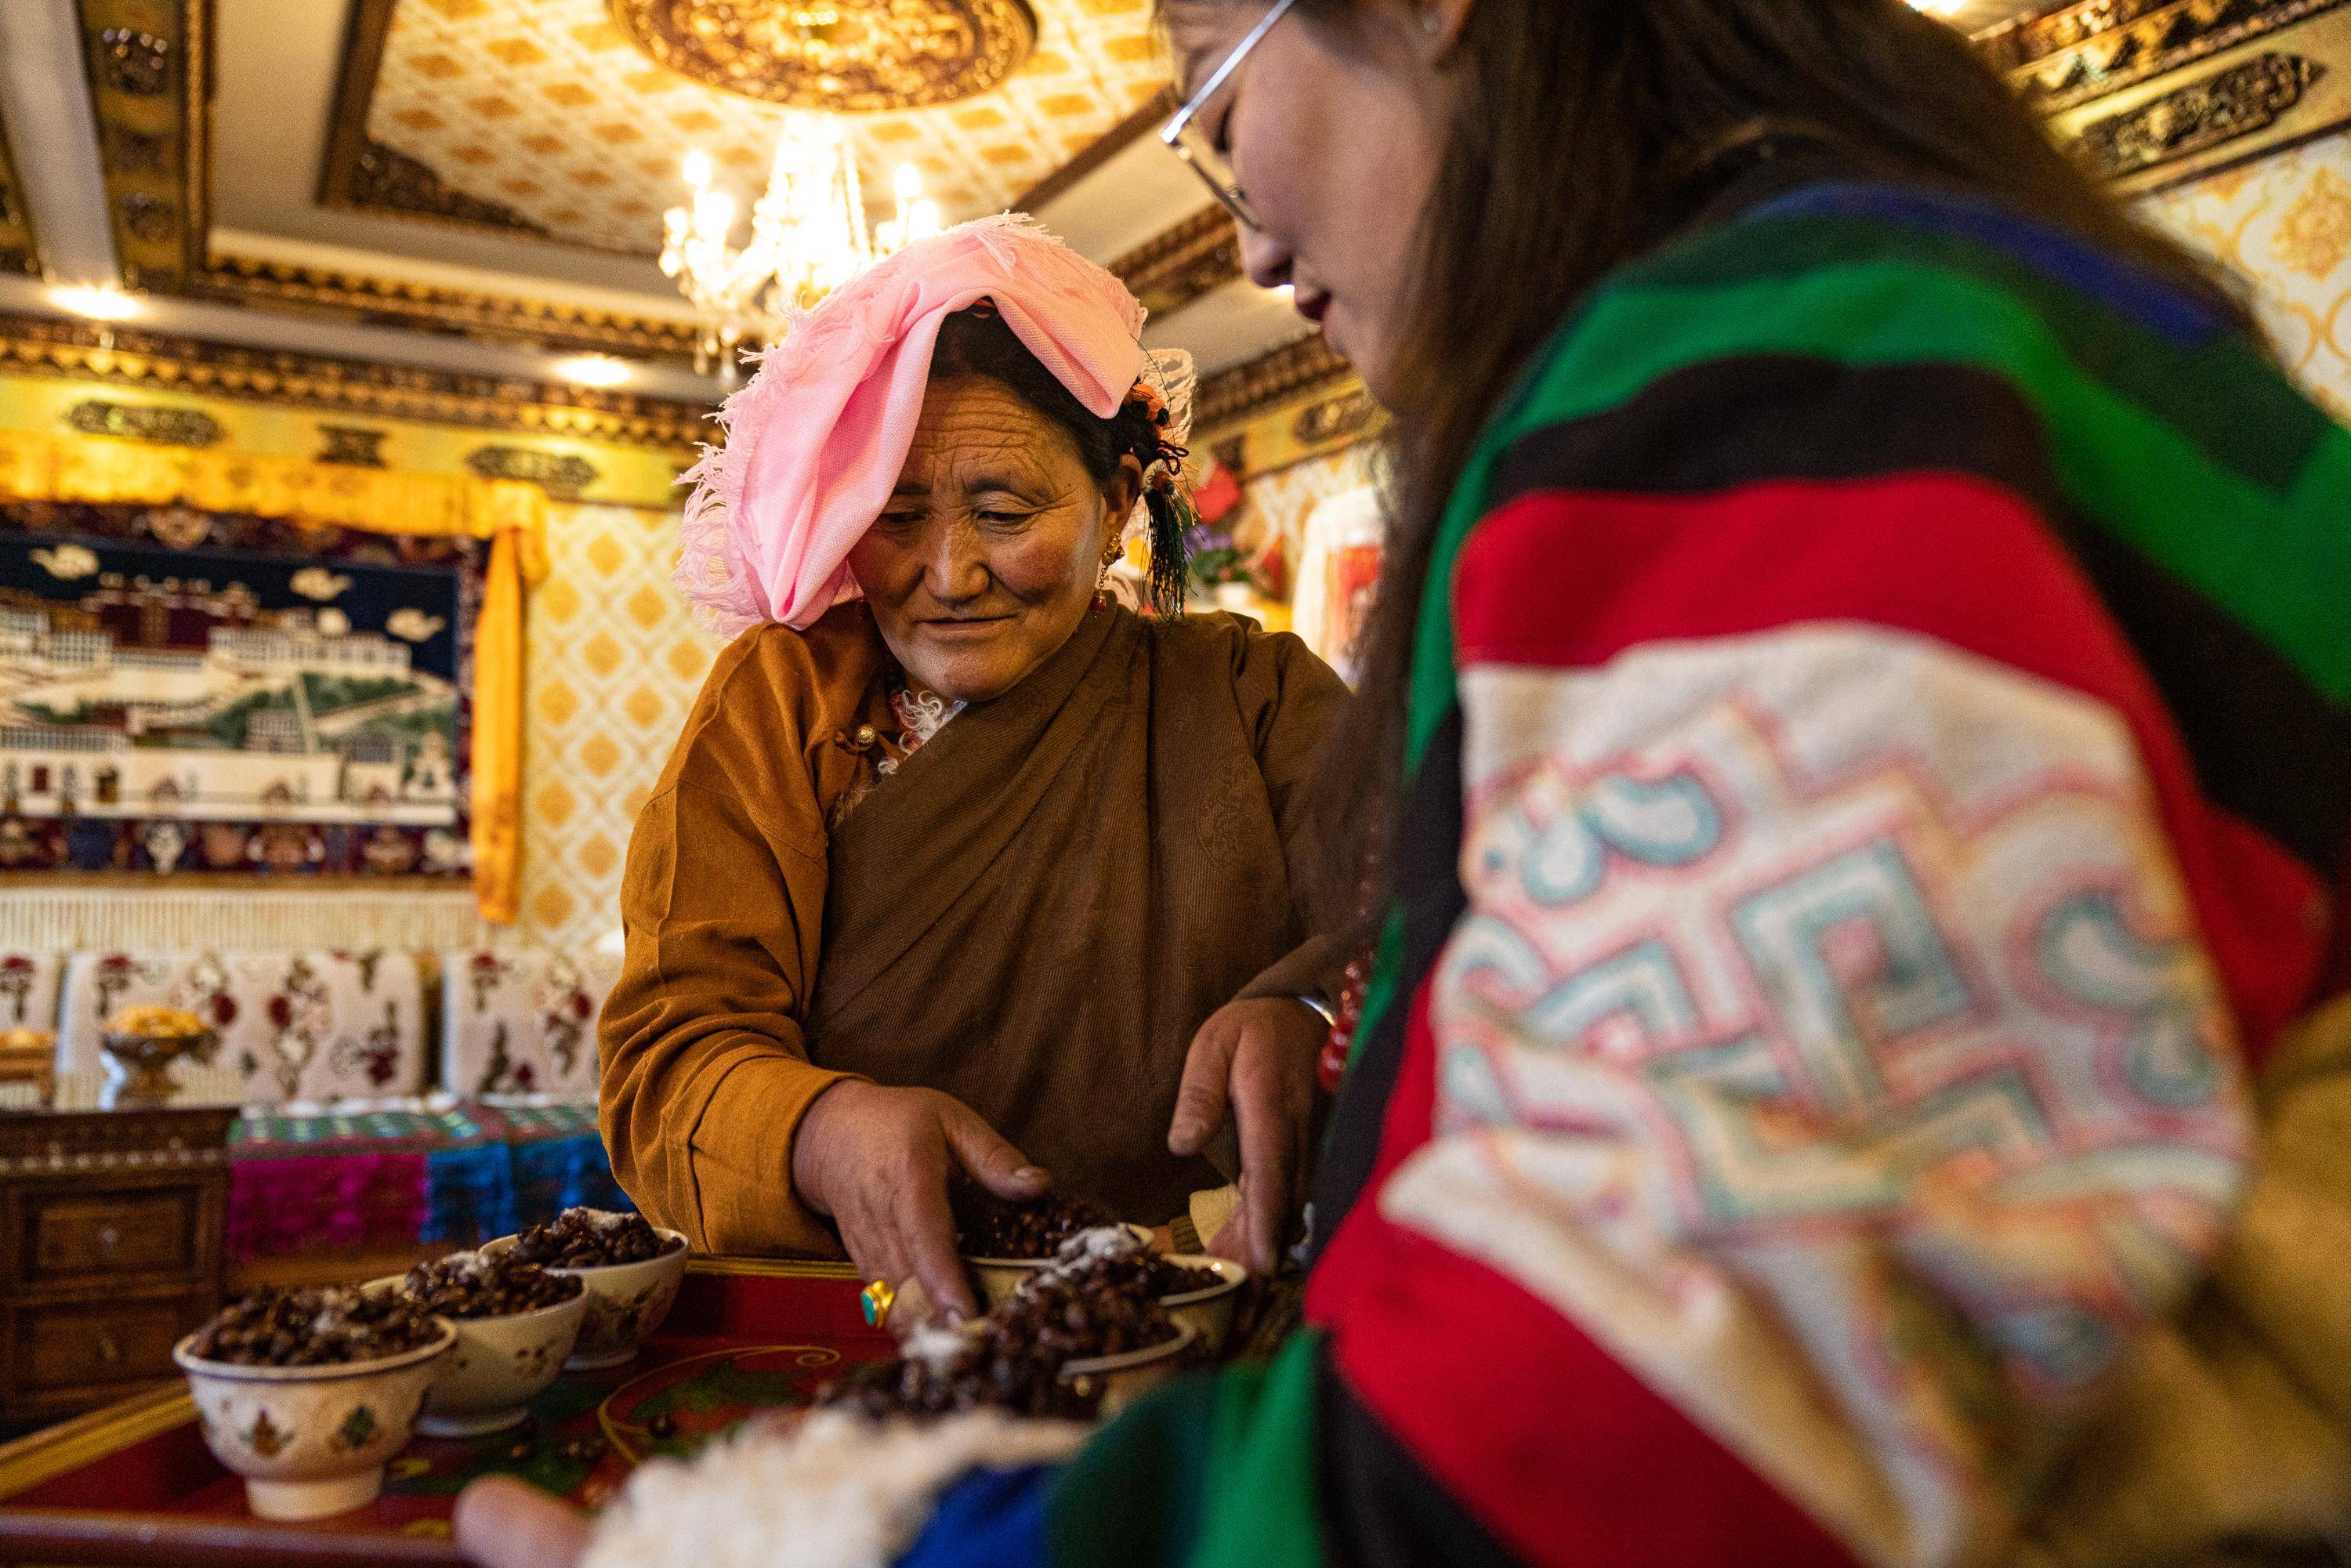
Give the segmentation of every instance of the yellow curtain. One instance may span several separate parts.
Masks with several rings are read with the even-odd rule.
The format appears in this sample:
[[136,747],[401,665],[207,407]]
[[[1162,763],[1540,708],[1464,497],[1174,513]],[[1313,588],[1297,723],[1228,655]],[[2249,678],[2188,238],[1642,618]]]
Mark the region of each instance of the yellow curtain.
[[97,436],[62,437],[0,431],[0,499],[155,506],[174,504],[388,534],[486,538],[491,544],[482,607],[475,628],[471,827],[477,899],[485,920],[510,924],[518,913],[525,591],[545,576],[547,501],[538,487],[516,482],[349,467],[232,453],[156,447]]

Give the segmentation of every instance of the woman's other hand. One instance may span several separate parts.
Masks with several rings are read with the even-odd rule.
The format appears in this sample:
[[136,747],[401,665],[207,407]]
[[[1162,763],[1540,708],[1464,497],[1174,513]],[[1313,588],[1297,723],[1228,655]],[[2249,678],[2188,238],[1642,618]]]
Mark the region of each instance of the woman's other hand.
[[1316,1103],[1318,1058],[1330,1027],[1311,1007],[1292,998],[1242,999],[1220,1009],[1202,1026],[1189,1050],[1168,1141],[1173,1154],[1196,1155],[1223,1125],[1229,1107],[1240,1147],[1240,1209],[1214,1242],[1259,1272],[1270,1274],[1277,1266],[1290,1220],[1302,1204]]
[[957,1251],[947,1195],[948,1177],[961,1171],[1000,1198],[1020,1202],[1043,1196],[1050,1178],[966,1105],[946,1094],[927,1089],[885,1087],[852,1079],[830,1086],[808,1107],[794,1142],[790,1166],[795,1190],[805,1206],[833,1219],[852,1261],[864,1278],[897,1283],[918,1279],[932,1302],[967,1315],[977,1309]]
[[493,1476],[469,1485],[457,1498],[453,1526],[458,1546],[479,1568],[575,1568],[585,1551],[590,1526],[588,1514],[511,1476]]

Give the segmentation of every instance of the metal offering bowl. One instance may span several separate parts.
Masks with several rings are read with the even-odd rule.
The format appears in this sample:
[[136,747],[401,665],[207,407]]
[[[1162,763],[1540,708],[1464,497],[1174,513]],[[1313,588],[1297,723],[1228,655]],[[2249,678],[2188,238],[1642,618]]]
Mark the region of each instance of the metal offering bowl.
[[108,1031],[100,1035],[101,1046],[112,1080],[106,1090],[108,1105],[158,1105],[169,1102],[176,1090],[169,1071],[173,1063],[184,1058],[208,1063],[217,1055],[218,1035],[210,1030],[193,1035],[163,1037]]

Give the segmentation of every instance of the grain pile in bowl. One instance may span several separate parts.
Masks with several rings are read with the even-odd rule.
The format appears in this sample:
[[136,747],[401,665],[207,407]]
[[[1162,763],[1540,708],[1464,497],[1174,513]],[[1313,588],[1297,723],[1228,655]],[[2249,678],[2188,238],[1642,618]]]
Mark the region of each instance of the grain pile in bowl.
[[580,1297],[586,1287],[577,1276],[553,1273],[535,1263],[520,1260],[513,1251],[492,1255],[465,1250],[411,1269],[401,1283],[401,1292],[422,1311],[454,1319],[472,1320],[531,1312]]
[[579,1207],[566,1209],[556,1220],[529,1228],[520,1234],[512,1251],[516,1259],[545,1268],[572,1270],[608,1267],[650,1260],[684,1246],[683,1240],[663,1238],[642,1215]]
[[909,1336],[901,1359],[856,1367],[818,1391],[819,1406],[845,1407],[875,1419],[893,1415],[934,1416],[989,1407],[1038,1417],[1090,1420],[1100,1408],[1101,1390],[1075,1387],[1061,1375],[1067,1365],[1171,1344],[1183,1332],[1155,1301],[1141,1244],[1123,1228],[1103,1226],[1065,1239],[1051,1261],[983,1316],[956,1326],[926,1325]]
[[189,1341],[188,1354],[202,1360],[241,1365],[284,1367],[341,1365],[373,1361],[431,1344],[442,1331],[430,1315],[391,1291],[370,1294],[351,1286],[258,1291],[222,1310]]
[[956,1204],[958,1249],[966,1257],[996,1260],[1043,1260],[1054,1258],[1062,1245],[1082,1232],[1114,1225],[1114,1218],[1101,1207],[1085,1200],[1055,1196],[1025,1203],[1010,1203],[976,1188],[958,1193]]

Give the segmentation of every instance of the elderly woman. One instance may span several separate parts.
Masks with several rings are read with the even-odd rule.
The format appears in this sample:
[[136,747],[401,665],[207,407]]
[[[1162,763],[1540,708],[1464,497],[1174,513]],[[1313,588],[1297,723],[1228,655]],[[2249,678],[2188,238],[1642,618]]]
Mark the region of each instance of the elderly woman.
[[725,1253],[846,1251],[871,1280],[921,1279],[935,1301],[969,1304],[948,1221],[947,1180],[960,1174],[1008,1198],[1037,1197],[1050,1181],[1143,1223],[1165,1222],[1224,1179],[1201,1153],[1229,1113],[1238,1129],[1243,1210],[1228,1243],[1268,1264],[1293,1200],[1336,971],[1332,945],[1309,938],[1295,887],[1310,760],[1343,700],[1343,686],[1301,643],[1230,617],[1137,616],[1103,591],[1131,516],[1149,516],[1152,591],[1165,612],[1181,602],[1180,420],[1138,338],[1144,310],[1114,278],[1021,222],[974,224],[905,249],[809,313],[724,413],[728,440],[697,472],[679,580],[690,598],[741,634],[719,658],[634,834],[622,893],[628,960],[601,1021],[603,1129],[621,1180],[651,1216]]

